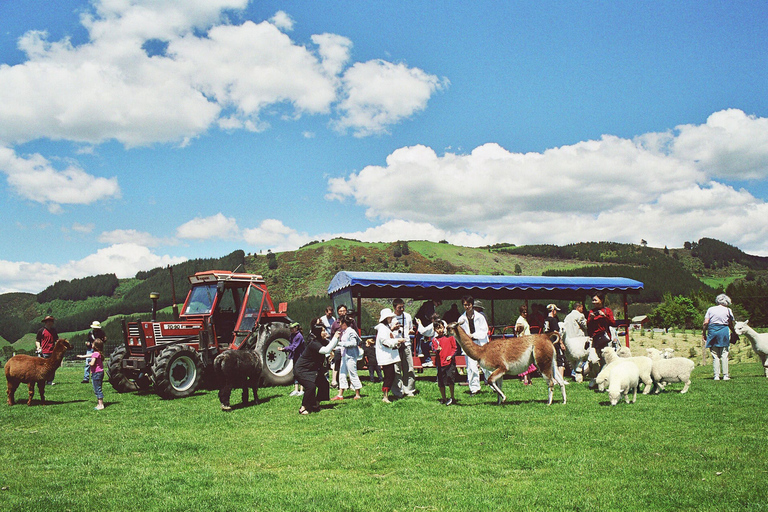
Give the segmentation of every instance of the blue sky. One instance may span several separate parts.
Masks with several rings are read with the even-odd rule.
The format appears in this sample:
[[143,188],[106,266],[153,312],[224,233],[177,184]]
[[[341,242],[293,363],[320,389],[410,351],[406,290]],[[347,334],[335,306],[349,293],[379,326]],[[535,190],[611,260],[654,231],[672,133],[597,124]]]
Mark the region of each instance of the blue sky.
[[409,239],[447,240],[461,245],[553,243],[604,240],[676,247],[705,236],[718,238],[754,254],[768,254],[768,31],[766,2],[590,2],[251,2],[236,0],[52,2],[43,13],[35,2],[11,0],[0,3],[0,207],[0,291],[38,291],[58,280],[114,271],[120,277],[188,258],[220,256],[239,248],[247,252],[292,250],[309,241],[344,236],[370,241]]

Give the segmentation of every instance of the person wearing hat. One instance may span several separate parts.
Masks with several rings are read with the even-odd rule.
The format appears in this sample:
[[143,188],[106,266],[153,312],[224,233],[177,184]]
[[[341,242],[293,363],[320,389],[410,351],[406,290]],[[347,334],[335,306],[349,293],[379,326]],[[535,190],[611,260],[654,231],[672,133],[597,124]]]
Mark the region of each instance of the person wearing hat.
[[401,336],[397,336],[392,330],[392,323],[396,315],[390,308],[385,308],[381,310],[379,321],[375,328],[377,332],[375,346],[377,360],[383,371],[384,375],[382,390],[383,396],[382,401],[386,403],[390,403],[389,394],[395,380],[395,365],[400,363],[400,352],[399,348],[405,343],[405,339]]
[[[556,312],[561,310],[556,304],[552,303],[547,305],[548,315],[545,320],[544,325],[544,333],[550,333],[555,332],[560,333],[559,319]],[[565,363],[565,346],[561,336],[559,336],[552,341],[555,349],[557,367],[561,377],[564,375]]]
[[[85,342],[86,350],[86,356],[90,356],[93,352],[93,343],[96,339],[100,339],[104,342],[106,342],[106,335],[101,326],[100,322],[94,320],[90,326],[91,330],[88,335]],[[90,379],[91,367],[90,363],[92,359],[86,358],[82,383],[89,383]]]
[[[305,342],[300,324],[298,322],[294,322],[289,325],[290,333],[288,347],[278,347],[278,351],[286,351],[293,362],[293,367],[295,368],[299,358],[304,350],[304,346]],[[294,374],[294,383],[295,389],[288,396],[302,396],[305,391]]]
[[[45,326],[38,330],[36,337],[36,353],[43,358],[50,358],[52,354],[55,344],[58,339],[58,333],[54,326],[55,319],[53,316],[47,315],[42,321]],[[54,381],[48,381],[46,385],[55,385]]]

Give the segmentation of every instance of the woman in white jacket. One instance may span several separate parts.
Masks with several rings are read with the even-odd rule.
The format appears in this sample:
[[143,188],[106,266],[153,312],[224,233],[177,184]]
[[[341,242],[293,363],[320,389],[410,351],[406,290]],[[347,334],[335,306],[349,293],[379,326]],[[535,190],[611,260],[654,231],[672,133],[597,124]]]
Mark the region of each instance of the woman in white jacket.
[[395,364],[400,363],[399,347],[405,342],[405,338],[396,338],[390,327],[390,323],[396,316],[394,312],[389,308],[385,308],[381,311],[379,322],[376,327],[377,333],[375,345],[376,355],[377,360],[383,371],[384,375],[382,390],[383,394],[382,402],[390,403],[389,396],[389,392],[395,380]]

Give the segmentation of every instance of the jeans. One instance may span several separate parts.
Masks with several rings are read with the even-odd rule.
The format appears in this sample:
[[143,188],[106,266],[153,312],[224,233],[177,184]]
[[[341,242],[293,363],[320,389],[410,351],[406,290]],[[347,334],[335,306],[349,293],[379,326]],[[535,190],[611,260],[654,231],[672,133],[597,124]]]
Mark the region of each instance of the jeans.
[[[90,363],[91,359],[89,358],[85,360],[85,366],[84,371],[83,378],[84,382],[89,380],[90,368]],[[86,355],[89,355],[93,353],[93,349],[89,349],[88,351],[87,349]]]
[[102,388],[104,373],[103,371],[91,374],[91,379],[95,395],[97,399],[103,399],[104,397],[102,390]]

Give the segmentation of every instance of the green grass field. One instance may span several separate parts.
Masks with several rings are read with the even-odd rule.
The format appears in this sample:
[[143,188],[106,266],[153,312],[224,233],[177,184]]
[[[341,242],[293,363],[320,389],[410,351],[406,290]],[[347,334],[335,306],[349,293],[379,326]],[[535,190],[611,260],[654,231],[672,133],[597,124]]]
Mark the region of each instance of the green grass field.
[[[432,369],[418,377],[419,395],[387,405],[380,401],[380,385],[364,383],[363,400],[326,403],[319,414],[298,416],[299,398],[287,397],[290,387],[261,389],[262,404],[221,412],[215,391],[201,391],[186,399],[163,401],[153,394],[118,394],[105,384],[106,409],[97,413],[91,385],[80,384],[82,365],[62,367],[56,375],[57,385],[47,390],[48,406],[0,406],[0,509],[5,510],[153,510],[164,511],[461,510],[768,510],[768,446],[766,442],[768,380],[757,363],[732,364],[732,381],[713,382],[710,367],[697,367],[689,393],[680,395],[681,384],[672,384],[658,396],[638,396],[636,404],[607,405],[608,397],[573,382],[568,387],[568,404],[545,405],[546,389],[542,378],[525,388],[518,380],[504,383],[510,402],[498,407],[489,389],[469,398],[466,387],[457,386],[458,406],[442,407]],[[26,399],[26,388],[17,391],[17,399]],[[240,404],[239,392],[234,391],[232,404]]]

